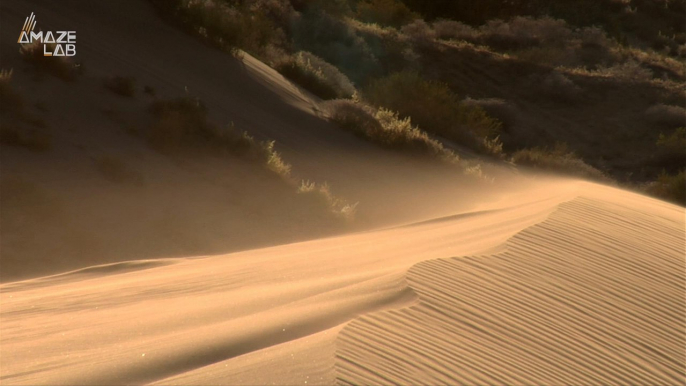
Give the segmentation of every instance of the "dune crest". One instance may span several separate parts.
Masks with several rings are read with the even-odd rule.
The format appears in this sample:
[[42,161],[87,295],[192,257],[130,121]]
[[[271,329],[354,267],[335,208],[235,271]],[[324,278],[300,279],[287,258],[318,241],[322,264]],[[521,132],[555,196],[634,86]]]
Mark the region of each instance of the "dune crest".
[[407,275],[409,284],[419,295],[420,303],[409,308],[363,316],[344,328],[338,339],[337,370],[339,384],[506,384],[510,385],[553,384],[680,384],[684,382],[684,252],[683,211],[677,209],[669,216],[657,216],[645,202],[635,206],[625,200],[617,204],[595,198],[580,197],[559,207],[548,219],[519,233],[507,242],[505,252],[489,256],[468,256],[422,262],[411,268]]

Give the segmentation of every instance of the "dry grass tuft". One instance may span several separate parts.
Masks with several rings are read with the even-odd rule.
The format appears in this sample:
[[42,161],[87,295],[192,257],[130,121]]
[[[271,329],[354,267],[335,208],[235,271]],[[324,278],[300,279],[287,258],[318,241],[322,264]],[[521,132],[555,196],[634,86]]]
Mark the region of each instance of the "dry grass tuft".
[[355,88],[348,78],[335,67],[322,59],[308,52],[301,51],[293,55],[289,56],[275,64],[274,68],[286,77],[295,82],[322,99],[349,98],[354,94]]
[[371,83],[364,91],[364,97],[375,106],[381,106],[399,113],[401,117],[412,117],[413,122],[425,131],[443,136],[460,144],[478,151],[487,152],[483,145],[486,138],[492,139],[500,135],[501,125],[499,121],[488,116],[481,108],[461,103],[457,95],[452,92],[445,84],[423,79],[417,72],[402,72],[392,74]]
[[558,172],[565,174],[589,179],[604,182],[609,182],[610,180],[606,175],[599,170],[587,164],[579,157],[562,144],[559,144],[552,149],[538,148],[526,149],[515,152],[512,157],[512,161],[516,164],[526,166]]
[[445,149],[441,143],[429,137],[427,133],[412,125],[410,118],[400,118],[397,113],[383,108],[377,110],[358,102],[350,100],[338,100],[329,102],[325,106],[329,113],[332,120],[342,128],[381,146],[385,148],[406,151],[412,153],[431,156],[450,162],[456,163],[460,160],[452,151]]
[[338,217],[342,218],[349,221],[353,220],[357,210],[358,203],[353,204],[344,199],[333,195],[329,186],[327,183],[319,184],[312,182],[302,180],[297,193],[313,195],[323,202],[324,205],[328,207],[331,212]]

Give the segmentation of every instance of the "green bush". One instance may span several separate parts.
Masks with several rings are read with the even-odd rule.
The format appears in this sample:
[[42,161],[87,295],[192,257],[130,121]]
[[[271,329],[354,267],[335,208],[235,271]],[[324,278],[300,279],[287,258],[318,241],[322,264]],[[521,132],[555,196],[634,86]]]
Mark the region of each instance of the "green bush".
[[254,147],[254,141],[245,133],[238,133],[231,126],[223,130],[207,120],[207,110],[204,104],[197,98],[183,97],[175,99],[155,101],[151,104],[150,111],[156,119],[147,134],[147,139],[150,145],[155,149],[167,152],[172,151],[178,151],[194,147],[203,147],[219,152],[234,154],[244,154]]
[[376,110],[360,103],[349,100],[338,100],[329,102],[325,106],[329,113],[332,121],[344,129],[350,131],[363,138],[382,147],[435,157],[451,162],[458,162],[458,158],[452,151],[445,149],[441,143],[429,137],[427,133],[412,125],[409,117],[405,118],[400,118],[397,113],[383,108]]
[[476,150],[483,151],[483,139],[496,137],[499,133],[501,125],[499,121],[489,117],[481,108],[460,103],[458,96],[454,93],[444,84],[425,80],[417,72],[399,72],[374,81],[364,90],[364,98],[374,105],[384,107],[398,112],[402,118],[409,117],[422,129],[428,132],[437,134]]
[[380,65],[374,51],[363,38],[356,33],[355,29],[344,20],[339,19],[321,11],[310,10],[303,13],[294,25],[292,31],[292,38],[295,49],[310,52],[335,66],[356,84],[363,84],[365,80],[379,72]]
[[347,77],[343,74],[334,66],[312,54],[307,52],[301,51],[276,64],[274,68],[283,75],[292,80],[314,94],[323,99],[348,98],[352,96],[355,91],[354,87]]
[[646,191],[650,194],[655,196],[681,205],[686,207],[686,170],[683,170],[673,175],[670,175],[663,171],[654,182],[648,184]]
[[245,132],[238,132],[232,124],[222,129],[207,120],[207,110],[204,104],[197,98],[183,97],[175,99],[155,101],[151,104],[150,111],[156,119],[148,130],[146,137],[150,146],[159,151],[166,153],[176,153],[197,150],[208,152],[218,155],[230,155],[244,157],[258,161],[283,178],[290,175],[291,166],[285,162],[274,148],[274,141],[258,142]]
[[369,23],[373,23],[398,28],[410,22],[415,19],[419,19],[420,15],[412,11],[404,4],[398,0],[362,0],[356,4],[356,17],[360,20]]
[[150,0],[164,16],[174,21],[189,32],[220,48],[230,52],[235,55],[239,55],[239,49],[261,56],[269,46],[286,46],[286,38],[284,29],[289,27],[294,11],[289,2],[285,0],[257,0],[249,2],[234,1],[186,0]]
[[535,148],[519,150],[513,154],[512,160],[515,164],[553,171],[568,175],[590,179],[603,182],[607,182],[611,180],[599,170],[589,165],[579,157],[562,144],[558,144],[553,149],[541,148]]

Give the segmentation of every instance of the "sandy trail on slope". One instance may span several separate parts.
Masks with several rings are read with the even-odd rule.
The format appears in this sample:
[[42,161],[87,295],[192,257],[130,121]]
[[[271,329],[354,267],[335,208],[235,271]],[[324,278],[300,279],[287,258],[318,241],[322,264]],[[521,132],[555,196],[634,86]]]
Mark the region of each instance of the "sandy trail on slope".
[[684,209],[630,193],[587,183],[558,181],[544,190],[532,191],[471,213],[382,230],[200,259],[177,259],[138,268],[126,263],[0,286],[2,331],[1,381],[14,384],[109,384],[158,382],[164,384],[208,384],[401,383],[613,384],[636,383],[667,384],[683,381],[684,306]]

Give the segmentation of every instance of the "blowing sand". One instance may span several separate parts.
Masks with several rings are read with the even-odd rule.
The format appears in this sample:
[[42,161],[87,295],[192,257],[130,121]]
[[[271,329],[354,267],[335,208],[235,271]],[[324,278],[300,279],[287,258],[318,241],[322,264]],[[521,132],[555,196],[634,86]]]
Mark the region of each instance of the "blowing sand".
[[[0,290],[0,384],[197,384],[355,384],[662,385],[685,384],[685,229],[684,208],[614,188],[574,180],[506,175],[495,183],[470,184],[455,171],[379,149],[337,129],[317,115],[316,100],[249,55],[241,62],[203,45],[158,19],[149,3],[133,0],[86,3],[2,0],[3,66],[17,67],[14,80],[21,91],[46,103],[54,150],[36,155],[22,149],[2,147],[2,174],[24,176],[53,199],[64,203],[59,214],[39,217],[35,228],[20,207],[4,211],[2,241],[4,274]],[[260,139],[273,138],[298,177],[331,182],[335,192],[359,204],[361,226],[336,237],[303,215],[308,205],[294,206],[295,190],[254,165],[213,163],[200,159],[182,162],[157,154],[121,128],[121,116],[134,126],[146,121],[147,96],[125,101],[102,90],[103,76],[133,76],[143,85],[152,85],[162,98],[183,95],[184,87],[207,102],[213,122],[234,123]],[[34,10],[46,28],[78,26],[79,55],[87,61],[87,73],[72,85],[51,78],[38,82],[22,70],[14,26]],[[113,186],[94,171],[92,157],[116,153],[145,177],[145,186]]]
[[620,190],[577,181],[554,182],[545,190],[532,191],[469,213],[369,232],[205,258],[121,263],[0,286],[2,331],[0,368],[3,382],[11,384],[295,384],[615,384],[676,384],[684,382],[684,209]]

